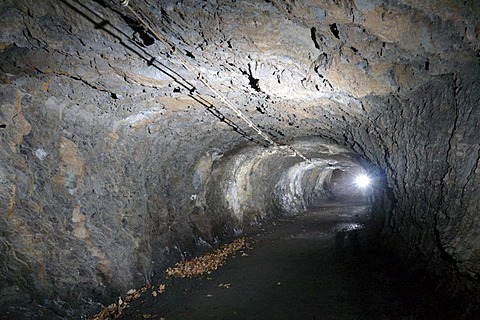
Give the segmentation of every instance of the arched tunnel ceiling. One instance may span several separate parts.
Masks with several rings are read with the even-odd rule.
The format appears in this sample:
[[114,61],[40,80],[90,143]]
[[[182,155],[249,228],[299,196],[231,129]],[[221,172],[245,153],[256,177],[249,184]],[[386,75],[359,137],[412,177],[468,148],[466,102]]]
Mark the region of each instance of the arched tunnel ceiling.
[[[105,303],[109,297],[145,281],[159,268],[185,252],[193,251],[198,236],[210,240],[233,235],[254,220],[281,213],[297,213],[327,196],[313,191],[328,177],[322,168],[368,170],[384,178],[378,199],[386,222],[384,232],[398,252],[440,277],[453,274],[469,295],[476,296],[480,268],[480,254],[478,209],[480,149],[479,110],[480,6],[477,1],[350,0],[330,1],[130,1],[128,6],[162,36],[161,41],[119,1],[101,0],[84,1],[68,0],[55,1],[5,0],[0,5],[0,126],[1,144],[0,183],[1,255],[4,266],[0,272],[5,292],[19,285],[18,295],[0,297],[8,303],[25,296],[41,301],[47,296],[63,301],[77,300],[76,312],[87,306],[78,305],[79,297]],[[265,148],[268,144],[198,78],[203,78],[280,146]],[[179,55],[196,69],[192,73],[183,66]],[[292,148],[313,161],[309,164],[294,154]],[[162,41],[175,49],[171,52]]]

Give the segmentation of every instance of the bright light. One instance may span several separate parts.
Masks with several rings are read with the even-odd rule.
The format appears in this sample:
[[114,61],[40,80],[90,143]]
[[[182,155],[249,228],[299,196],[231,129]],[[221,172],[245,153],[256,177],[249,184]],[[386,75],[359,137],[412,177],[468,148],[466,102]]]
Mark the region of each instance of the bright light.
[[361,188],[365,188],[369,186],[371,181],[369,177],[363,174],[359,175],[355,178],[355,183],[357,187]]

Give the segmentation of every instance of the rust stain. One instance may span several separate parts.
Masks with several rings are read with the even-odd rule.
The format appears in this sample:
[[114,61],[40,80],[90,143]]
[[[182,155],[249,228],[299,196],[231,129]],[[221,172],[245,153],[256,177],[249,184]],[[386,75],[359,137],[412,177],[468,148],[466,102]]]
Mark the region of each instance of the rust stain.
[[46,92],[47,90],[48,92],[49,84],[48,82],[47,82],[42,82],[41,85],[41,89]]
[[105,253],[100,250],[93,240],[89,231],[86,226],[86,216],[82,215],[80,211],[80,203],[73,210],[71,219],[74,226],[73,235],[81,241],[83,241],[88,250],[93,257],[97,258],[96,268],[101,274],[104,279],[109,282],[113,279],[113,274],[111,262],[108,258]]

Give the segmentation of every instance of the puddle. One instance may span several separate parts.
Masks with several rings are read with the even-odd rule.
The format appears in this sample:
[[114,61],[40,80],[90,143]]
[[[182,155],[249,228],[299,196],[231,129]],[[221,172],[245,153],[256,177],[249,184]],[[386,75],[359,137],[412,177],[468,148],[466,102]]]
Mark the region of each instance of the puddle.
[[325,232],[311,231],[313,232],[303,232],[299,234],[294,234],[283,238],[283,239],[290,240],[318,240],[322,239],[333,238],[333,234]]
[[334,228],[334,232],[348,232],[354,230],[358,230],[366,228],[364,224],[356,223],[352,223],[340,222],[339,224],[338,222]]

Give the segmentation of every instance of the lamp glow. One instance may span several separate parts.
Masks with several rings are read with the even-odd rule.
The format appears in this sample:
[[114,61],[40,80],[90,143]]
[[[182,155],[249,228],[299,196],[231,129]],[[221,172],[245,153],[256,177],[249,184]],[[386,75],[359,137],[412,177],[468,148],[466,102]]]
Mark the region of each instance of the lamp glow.
[[363,189],[369,186],[371,182],[369,177],[363,174],[360,175],[359,175],[355,178],[355,182],[356,186]]

